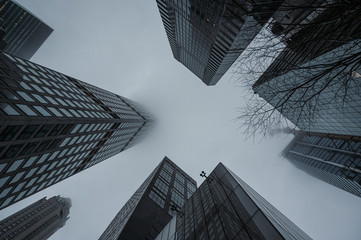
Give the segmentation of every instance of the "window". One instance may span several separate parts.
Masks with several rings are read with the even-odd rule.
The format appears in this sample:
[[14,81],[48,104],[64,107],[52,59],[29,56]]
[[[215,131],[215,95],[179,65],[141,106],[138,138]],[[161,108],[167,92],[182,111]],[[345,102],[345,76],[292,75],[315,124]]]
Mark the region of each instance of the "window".
[[59,134],[59,133],[65,125],[63,124],[57,124],[51,131],[49,134],[49,136],[55,136]]
[[10,116],[19,115],[20,115],[15,109],[8,104],[6,103],[0,103],[0,109],[8,115]]
[[13,94],[13,93],[8,90],[4,89],[0,89],[0,93],[4,95],[4,96],[10,100],[17,100],[20,99]]
[[14,190],[13,193],[15,193],[19,191],[20,191],[20,189],[24,186],[26,182],[21,182],[23,183],[19,183]]
[[32,169],[31,169],[25,177],[24,179],[26,179],[30,177],[35,173],[38,168],[37,167]]
[[58,111],[54,108],[52,107],[48,107],[49,110],[57,116],[60,117],[64,116]]
[[48,164],[46,164],[42,166],[38,172],[38,174],[40,174],[45,171],[46,167],[47,169]]
[[37,116],[37,114],[27,106],[23,104],[16,104],[18,108],[19,107],[26,115],[31,116]]
[[11,180],[10,184],[15,182],[19,181],[20,178],[24,175],[25,171],[24,171],[22,172],[21,172],[15,175],[15,177]]
[[3,177],[5,178],[1,178],[0,181],[0,187],[2,187],[6,182],[9,178],[10,177]]
[[24,164],[23,168],[31,166],[38,157],[39,156],[35,156],[30,158],[29,159],[26,163],[27,164]]
[[37,164],[39,164],[45,161],[46,159],[50,154],[48,153],[45,154],[44,153],[38,161]]
[[40,142],[32,142],[34,143],[30,143],[26,145],[20,153],[19,155],[21,156],[23,155],[27,155],[33,152],[33,151],[38,144]]
[[26,188],[32,186],[34,184],[37,179],[37,177],[32,179],[31,179],[27,185],[26,184]]
[[14,137],[21,127],[20,125],[11,125],[7,126],[1,133],[0,136],[0,140],[3,141],[9,141]]
[[34,106],[34,108],[44,116],[50,116],[52,115],[43,108],[44,107],[38,106]]
[[37,137],[42,137],[46,136],[46,135],[52,127],[53,125],[46,124],[48,125],[43,125],[36,135],[34,136]]
[[47,103],[47,101],[37,94],[32,94],[34,98],[35,97],[40,103]]
[[4,154],[2,158],[10,158],[16,156],[20,149],[22,148],[23,144],[16,144],[18,145],[14,145],[10,146],[6,153]]
[[32,136],[34,132],[38,129],[39,125],[28,125],[19,136],[18,138],[19,140],[28,139]]
[[10,188],[8,188],[2,191],[0,195],[0,198],[2,198],[6,196],[10,191],[12,188],[11,186]]
[[17,95],[18,94],[25,100],[29,102],[34,102],[34,100],[27,94],[25,92],[17,91]]
[[160,196],[153,191],[151,191],[149,195],[150,198],[157,204],[162,208],[164,208],[165,202]]

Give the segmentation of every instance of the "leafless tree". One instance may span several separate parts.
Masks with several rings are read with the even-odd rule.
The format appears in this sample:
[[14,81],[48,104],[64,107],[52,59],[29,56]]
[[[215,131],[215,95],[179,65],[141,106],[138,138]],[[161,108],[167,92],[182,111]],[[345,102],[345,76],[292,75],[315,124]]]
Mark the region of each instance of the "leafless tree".
[[[342,109],[345,104],[353,101],[353,96],[360,96],[361,74],[360,68],[361,62],[361,2],[353,0],[329,0],[315,1],[305,0],[303,1],[287,1],[279,7],[278,11],[240,57],[237,61],[237,65],[233,70],[237,76],[239,84],[260,95],[251,94],[245,105],[240,111],[239,119],[247,137],[262,134],[269,135],[275,128],[292,127],[301,123],[305,126],[314,124],[316,115],[332,106]],[[298,19],[294,17],[295,13],[303,17]],[[291,124],[284,116],[293,120]]]

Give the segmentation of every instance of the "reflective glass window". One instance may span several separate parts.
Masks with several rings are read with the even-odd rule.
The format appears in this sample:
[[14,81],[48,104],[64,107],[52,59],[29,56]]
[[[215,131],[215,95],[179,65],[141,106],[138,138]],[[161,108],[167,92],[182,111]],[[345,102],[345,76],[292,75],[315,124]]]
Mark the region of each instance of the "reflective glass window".
[[37,116],[37,114],[27,106],[23,104],[16,104],[16,106],[20,108],[26,115],[31,116]]
[[16,115],[20,115],[16,110],[7,103],[0,103],[0,109],[6,113],[6,114],[11,116]]

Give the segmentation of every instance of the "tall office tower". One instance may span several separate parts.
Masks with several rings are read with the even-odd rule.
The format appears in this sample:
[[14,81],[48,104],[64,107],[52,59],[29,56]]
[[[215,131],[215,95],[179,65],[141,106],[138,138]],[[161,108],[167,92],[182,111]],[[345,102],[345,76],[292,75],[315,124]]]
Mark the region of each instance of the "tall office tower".
[[153,122],[152,117],[137,104],[128,99],[39,65],[7,54],[0,54],[0,198],[0,209],[20,200],[73,175],[129,148],[141,140]]
[[215,239],[219,240],[232,239],[250,239],[254,240],[263,239],[275,240],[288,239],[301,240],[312,239],[300,229],[231,171],[220,163],[194,193],[191,198],[186,201],[182,209],[178,210],[178,215],[172,219],[157,237],[156,240],[166,240]]
[[71,201],[69,198],[65,198],[58,196],[56,196],[49,199],[44,198],[15,213],[1,221],[0,222],[0,238],[6,240],[6,239],[17,240],[38,240],[47,239],[59,229],[64,226],[68,218],[71,205]]
[[173,54],[174,58],[183,64],[197,76],[207,85],[215,85],[224,74],[231,66],[269,19],[277,8],[283,1],[257,0],[259,1],[227,0],[223,1],[215,0],[206,1],[200,0],[157,0],[160,13],[166,32]]
[[29,11],[13,0],[0,0],[0,25],[2,38],[2,42],[0,49],[10,54],[29,60],[54,30],[51,28]]
[[329,1],[319,0],[301,0],[296,2],[291,0],[285,0],[273,16],[273,19],[270,25],[271,31],[287,46],[260,78],[258,82],[264,82],[287,72],[334,49],[350,42],[361,38],[361,34],[359,30],[361,27],[361,17],[359,13],[361,10],[361,6],[358,0],[351,0],[347,2],[340,0]]
[[[359,13],[361,9],[359,1],[352,0],[348,2],[334,1],[320,1],[307,1],[321,6],[313,8],[296,8],[281,17],[275,17],[275,24],[279,23],[281,37],[286,43],[286,47],[253,86],[253,90],[257,93],[303,131],[361,136],[361,118],[360,109],[361,105],[360,90],[360,64],[359,57],[361,53],[360,45],[361,41],[361,17]],[[277,10],[276,15],[284,12]],[[309,14],[301,15],[305,12]]]
[[360,92],[361,86],[361,65],[359,59],[361,48],[361,40],[355,40],[334,49],[285,73],[263,82],[259,80],[253,87],[255,92],[269,103],[302,131],[336,134],[342,135],[361,136],[361,96]]
[[327,134],[315,133],[297,132],[294,139],[291,142],[283,151],[283,156],[300,169],[320,179],[355,195],[361,197],[361,137],[357,136],[347,136]]
[[161,162],[122,208],[118,213],[98,240],[126,240],[130,239],[135,240],[154,239],[159,233],[169,222],[174,214],[173,208],[180,209],[186,199],[188,199],[196,189],[196,182],[174,163],[169,158],[165,157]]

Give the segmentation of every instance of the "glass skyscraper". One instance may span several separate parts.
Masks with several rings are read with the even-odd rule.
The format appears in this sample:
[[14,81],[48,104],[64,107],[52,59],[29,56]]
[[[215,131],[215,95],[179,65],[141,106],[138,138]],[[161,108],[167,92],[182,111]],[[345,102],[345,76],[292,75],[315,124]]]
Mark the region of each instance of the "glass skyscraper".
[[27,207],[0,221],[0,238],[4,240],[8,239],[15,240],[34,240],[47,239],[59,229],[64,226],[69,217],[68,217],[71,205],[71,201],[69,198],[65,198],[58,196],[56,196],[49,199],[43,198]]
[[165,157],[128,201],[121,209],[98,240],[126,240],[130,239],[135,240],[154,239],[159,233],[168,223],[176,213],[173,209],[181,209],[185,201],[192,195],[196,188],[196,182],[173,162],[169,158]]
[[51,28],[29,11],[13,0],[0,0],[0,29],[1,34],[0,39],[1,40],[0,49],[10,54],[29,60],[54,30]]
[[153,124],[153,118],[138,104],[128,99],[39,65],[8,54],[0,54],[0,209],[16,202],[96,164],[129,148],[141,140],[146,132]]
[[157,237],[156,240],[183,240],[200,239],[209,240],[214,239],[221,240],[240,239],[256,240],[263,239],[276,240],[281,239],[306,240],[310,240],[311,238],[274,207],[230,170],[220,163],[194,193],[191,198],[186,201],[179,214],[173,218]]
[[361,40],[355,40],[334,49],[283,74],[267,79],[261,78],[253,87],[254,91],[263,98],[300,129],[303,131],[355,136],[361,136],[361,63],[357,60],[361,49]]
[[202,0],[157,0],[160,13],[173,54],[174,58],[180,62],[190,70],[197,76],[207,85],[215,85],[224,74],[253,39],[272,15],[282,1],[252,1],[230,0],[221,1],[215,0],[204,1]]
[[296,132],[295,137],[283,152],[283,156],[298,168],[320,179],[359,197],[361,197],[361,137],[357,136],[347,136],[326,134],[303,132]]

